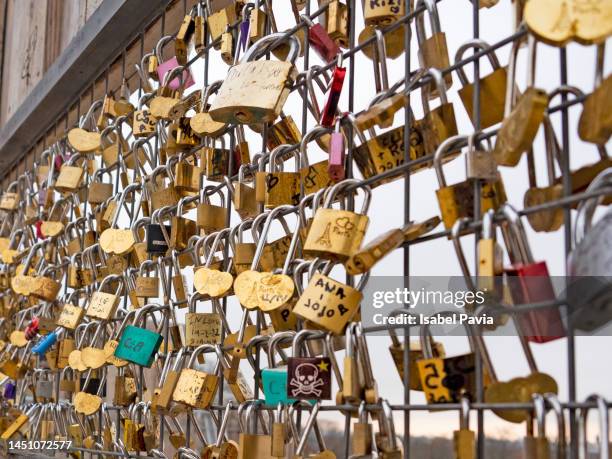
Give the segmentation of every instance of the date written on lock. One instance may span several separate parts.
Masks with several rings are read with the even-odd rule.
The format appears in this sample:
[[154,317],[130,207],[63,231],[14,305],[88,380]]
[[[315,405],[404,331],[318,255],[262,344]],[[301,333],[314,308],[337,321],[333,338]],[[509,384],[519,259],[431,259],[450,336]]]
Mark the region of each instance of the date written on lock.
[[186,346],[199,346],[203,344],[221,344],[221,320],[219,314],[213,313],[187,313],[185,321],[186,325],[185,333],[186,337]]
[[130,325],[127,325],[121,337],[118,345],[114,353],[115,357],[146,367],[150,367],[153,361],[153,357],[157,352],[161,344],[163,339],[161,335],[152,331]]

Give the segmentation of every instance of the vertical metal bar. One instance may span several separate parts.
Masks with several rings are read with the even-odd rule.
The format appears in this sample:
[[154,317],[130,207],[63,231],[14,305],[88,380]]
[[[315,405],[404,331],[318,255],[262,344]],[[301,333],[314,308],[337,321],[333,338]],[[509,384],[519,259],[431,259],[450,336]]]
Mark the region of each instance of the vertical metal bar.
[[[402,358],[404,371],[403,379],[404,405],[410,405],[410,345],[410,327],[405,324],[403,336],[404,346]],[[404,163],[410,162],[410,135],[413,121],[410,106],[411,94],[407,91],[406,98],[406,105],[404,109]],[[404,68],[404,88],[408,87],[411,63],[411,25],[409,23],[404,26],[404,47],[405,51]],[[410,214],[411,182],[410,171],[406,171],[403,182],[404,190],[403,196],[404,200],[404,213],[403,222],[405,226],[410,220]],[[406,409],[403,413],[404,428],[403,443],[403,455],[404,459],[410,459],[410,433],[411,411]],[[405,289],[410,289],[410,247],[404,244],[403,251],[403,285]],[[411,14],[412,2],[406,0],[406,14]],[[407,309],[407,303],[402,306]]]
[[[480,60],[476,59],[473,63],[474,70],[473,119],[474,128],[477,133],[481,130],[481,111],[480,88]],[[477,410],[477,459],[483,459],[485,456],[484,410]],[[478,351],[475,355],[476,389],[476,402],[482,402],[484,394],[483,375],[482,361],[480,353]],[[473,38],[478,39],[480,35],[479,24],[479,12],[480,4],[479,0],[472,0]],[[474,183],[474,218],[480,218],[481,212],[481,180],[477,179]],[[475,238],[474,243],[474,273],[478,271],[478,241],[480,237],[480,229],[474,233]]]
[[[570,146],[569,137],[569,126],[568,107],[564,107],[561,112],[562,118],[562,142],[561,169],[563,192],[564,197],[568,196],[572,194],[572,186],[571,173],[569,159],[569,150]],[[573,403],[576,399],[575,342],[574,329],[571,321],[567,321],[567,348],[568,370],[568,402]],[[578,441],[579,437],[576,408],[569,408],[570,430],[570,458],[578,458],[579,448]],[[564,207],[564,243],[565,259],[567,259],[572,247],[571,212],[569,207]],[[560,49],[560,81],[561,85],[567,85],[567,49],[564,47]],[[565,104],[567,100],[567,92],[561,92],[562,104]]]

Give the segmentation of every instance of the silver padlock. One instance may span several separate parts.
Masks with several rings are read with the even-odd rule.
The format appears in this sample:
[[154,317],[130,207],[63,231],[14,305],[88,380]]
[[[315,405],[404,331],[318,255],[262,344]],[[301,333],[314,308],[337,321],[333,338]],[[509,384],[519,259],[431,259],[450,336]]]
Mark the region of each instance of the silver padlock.
[[[570,316],[575,328],[585,331],[593,331],[603,326],[612,320],[612,207],[609,207],[604,215],[596,224],[592,226],[592,219],[596,208],[605,196],[603,195],[582,201],[578,208],[574,232],[574,248],[568,258],[568,274],[570,278],[567,294],[567,303],[571,311]],[[598,174],[588,187],[586,192],[592,192],[602,188],[612,186],[612,168],[608,168]]]
[[34,377],[36,382],[35,389],[36,396],[39,400],[44,399],[48,400],[52,398],[53,394],[53,380],[49,379],[49,372],[42,370],[35,370]]

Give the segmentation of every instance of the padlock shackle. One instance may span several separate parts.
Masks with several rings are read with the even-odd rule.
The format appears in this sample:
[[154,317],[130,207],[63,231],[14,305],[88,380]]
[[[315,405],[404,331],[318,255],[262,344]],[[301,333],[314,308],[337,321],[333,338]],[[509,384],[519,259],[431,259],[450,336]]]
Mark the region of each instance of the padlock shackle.
[[[605,195],[602,195],[581,201],[578,207],[578,211],[574,225],[574,247],[577,247],[590,230],[592,226],[592,222],[596,208],[602,203]],[[584,192],[589,193],[612,186],[612,168],[607,168],[598,174],[591,182]]]
[[[282,205],[273,209],[267,214],[261,214],[266,216],[264,227],[259,236],[256,249],[250,269],[256,271],[258,267],[260,259],[263,253],[264,247],[267,241],[267,237],[273,220],[278,216],[280,217],[287,214],[295,212],[297,210],[297,206],[289,205]],[[257,227],[253,224],[253,231]],[[254,223],[258,221],[257,217]]]
[[417,10],[425,5],[425,9],[422,14],[417,15],[416,20],[416,25],[417,41],[420,48],[427,39],[426,37],[424,17],[426,12],[428,13],[432,36],[438,33],[441,33],[441,26],[436,2],[432,0],[418,0],[417,4],[415,8]]
[[451,229],[451,238],[463,276],[466,282],[466,287],[473,292],[477,290],[477,288],[471,275],[465,255],[461,244],[460,237],[462,230],[470,224],[471,220],[465,217],[456,220]]
[[[461,45],[457,50],[455,56],[455,64],[459,62],[463,59],[463,55],[467,50],[472,49],[479,51],[490,50],[491,46],[482,39],[472,39]],[[493,49],[485,54],[492,67],[493,71],[494,71],[502,67]],[[462,85],[465,86],[469,84],[465,71],[463,67],[458,67],[456,71]]]
[[245,352],[247,360],[251,366],[254,371],[256,371],[257,367],[253,353],[253,347],[257,348],[257,346],[266,345],[269,343],[270,337],[269,335],[254,335],[245,346]]
[[285,60],[294,63],[301,51],[301,45],[298,39],[293,35],[286,36],[284,32],[279,33],[272,33],[261,38],[247,49],[240,61],[240,64],[256,60],[281,45],[289,41],[289,49]]
[[[438,92],[440,100],[440,106],[446,105],[448,104],[447,89],[445,80],[440,70],[433,68],[429,68],[423,75],[422,79],[431,79],[434,83]],[[427,115],[431,113],[431,110],[429,105],[430,85],[426,83],[422,88],[421,93],[421,97],[424,114]]]
[[[432,343],[433,339],[431,332],[429,323],[420,324],[420,330],[419,337],[422,351],[425,359],[429,359],[434,358]],[[478,334],[473,330],[478,327],[472,327],[471,325],[464,323],[463,326],[466,332],[471,352],[478,352],[478,343],[474,336]],[[446,310],[446,311],[435,312],[429,315],[429,317],[439,316],[446,317],[455,317],[460,313],[457,311]]]
[[[601,459],[608,459],[610,450],[609,441],[609,418],[607,402],[601,395],[593,394],[586,398],[586,403],[595,403],[598,412],[599,430],[599,452],[598,457]],[[590,407],[580,408],[580,442],[582,445],[582,453],[584,458],[589,457],[588,452],[587,422],[588,414],[591,408]]]
[[320,330],[301,329],[295,336],[292,343],[292,356],[295,357],[303,357],[301,356],[309,357],[310,353],[307,345],[306,348],[306,353],[303,353],[302,350],[305,344],[307,344],[306,340],[313,340],[317,339],[324,340],[327,334],[327,332]]
[[300,143],[298,167],[298,170],[302,170],[310,166],[307,153],[307,147],[308,143],[327,134],[331,134],[334,130],[334,129],[318,125],[317,125],[303,136]]
[[512,239],[510,243],[514,250],[509,250],[509,254],[519,255],[518,260],[512,260],[513,263],[531,264],[535,263],[533,257],[528,241],[526,233],[519,214],[511,204],[507,203],[502,205],[500,210],[507,220],[508,236]]
[[555,418],[557,423],[557,459],[566,459],[566,449],[567,445],[565,431],[565,419],[563,407],[556,394],[548,393],[543,395],[545,402],[549,405],[555,414]]
[[450,154],[455,150],[461,147],[467,143],[468,136],[464,135],[457,135],[448,138],[441,142],[434,154],[433,161],[433,166],[436,173],[437,180],[440,188],[448,187],[443,171],[442,164],[442,160],[445,156]]
[[287,341],[293,342],[296,336],[297,332],[291,330],[285,331],[277,332],[272,336],[268,342],[268,363],[270,368],[276,368],[277,364],[274,355],[277,351],[281,357],[283,364],[286,363],[286,357],[279,347],[282,342]]

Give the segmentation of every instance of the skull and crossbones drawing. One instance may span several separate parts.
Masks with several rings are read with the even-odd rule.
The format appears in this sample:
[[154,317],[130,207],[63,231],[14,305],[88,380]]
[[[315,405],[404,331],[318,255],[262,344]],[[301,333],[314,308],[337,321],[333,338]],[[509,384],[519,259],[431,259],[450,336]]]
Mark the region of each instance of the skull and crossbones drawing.
[[295,369],[295,376],[290,381],[290,386],[294,387],[293,392],[293,396],[302,395],[313,395],[319,397],[323,391],[317,387],[324,385],[324,381],[318,377],[319,371],[316,365],[309,363],[300,363]]

